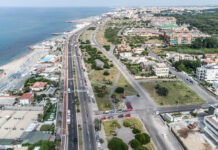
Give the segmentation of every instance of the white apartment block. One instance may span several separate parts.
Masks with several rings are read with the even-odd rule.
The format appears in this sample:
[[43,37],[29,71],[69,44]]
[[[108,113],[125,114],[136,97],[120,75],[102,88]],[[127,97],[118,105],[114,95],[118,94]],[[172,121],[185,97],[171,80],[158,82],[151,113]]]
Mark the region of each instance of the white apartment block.
[[121,59],[126,59],[127,57],[127,59],[131,57],[132,57],[132,52],[121,52],[123,53],[119,53]]
[[154,73],[155,71],[156,76],[161,77],[168,77],[169,75],[169,68],[163,63],[158,63],[154,65],[153,68]]
[[217,145],[218,145],[218,111],[217,109],[214,113],[214,115],[205,116],[204,119],[204,123],[205,125],[204,130],[206,134],[206,135],[210,136],[213,141],[214,144]]
[[218,81],[218,65],[215,65],[211,66],[202,66],[197,68],[196,73],[196,77],[200,80],[201,80],[212,83]]

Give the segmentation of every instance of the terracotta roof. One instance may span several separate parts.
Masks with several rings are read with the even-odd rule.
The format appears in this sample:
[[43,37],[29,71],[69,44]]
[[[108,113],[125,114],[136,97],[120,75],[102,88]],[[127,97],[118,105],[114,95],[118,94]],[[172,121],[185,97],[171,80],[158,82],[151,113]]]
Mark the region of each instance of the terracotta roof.
[[37,82],[32,86],[30,87],[33,88],[44,88],[45,85],[47,85],[47,82]]
[[20,100],[25,99],[29,99],[30,101],[33,97],[34,96],[33,93],[25,93],[21,96]]

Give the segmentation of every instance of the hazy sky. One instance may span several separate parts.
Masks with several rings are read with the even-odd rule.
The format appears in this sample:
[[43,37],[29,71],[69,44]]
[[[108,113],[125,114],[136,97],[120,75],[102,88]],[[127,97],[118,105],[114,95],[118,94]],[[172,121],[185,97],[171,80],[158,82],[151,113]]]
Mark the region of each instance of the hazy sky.
[[38,6],[42,6],[47,7],[47,6],[51,7],[55,7],[60,6],[58,7],[67,6],[92,6],[90,7],[97,6],[144,6],[179,6],[198,5],[218,5],[218,0],[0,0],[0,6],[20,6],[18,7],[25,6],[33,6],[37,7]]

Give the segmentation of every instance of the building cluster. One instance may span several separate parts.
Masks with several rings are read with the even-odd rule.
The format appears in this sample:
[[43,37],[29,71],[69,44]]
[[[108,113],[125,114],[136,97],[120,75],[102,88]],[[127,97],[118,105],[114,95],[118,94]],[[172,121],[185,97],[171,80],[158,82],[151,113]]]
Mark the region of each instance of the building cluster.
[[154,73],[155,73],[156,77],[169,77],[169,68],[163,63],[159,63],[156,61],[155,61],[156,59],[150,56],[147,56],[147,51],[142,47],[136,47],[132,49],[131,48],[128,44],[119,44],[116,49],[116,53],[122,61],[123,60],[127,60],[131,63],[129,64],[139,64],[142,69],[142,72],[144,69],[144,71],[148,69],[149,68],[151,68]]
[[44,125],[53,126],[51,125],[56,124],[56,113],[57,101],[59,98],[59,91],[58,85],[59,85],[62,66],[62,51],[64,44],[64,39],[55,39],[46,41],[30,48],[37,49],[42,49],[47,52],[47,55],[39,59],[37,63],[31,69],[31,74],[28,79],[24,82],[20,89],[15,90],[11,92],[0,93],[0,108],[4,108],[0,112],[0,149],[5,149],[10,148],[21,147],[21,145],[26,143],[33,144],[41,140],[50,140],[52,137],[52,131],[41,131],[40,128]]

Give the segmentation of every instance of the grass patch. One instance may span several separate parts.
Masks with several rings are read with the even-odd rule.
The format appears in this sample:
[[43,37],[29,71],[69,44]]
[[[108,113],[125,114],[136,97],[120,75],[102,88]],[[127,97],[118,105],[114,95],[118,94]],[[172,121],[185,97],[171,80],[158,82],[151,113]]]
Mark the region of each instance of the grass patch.
[[79,149],[82,150],[83,150],[83,140],[82,133],[82,129],[79,129]]
[[[172,81],[174,82],[154,82],[140,83],[142,87],[146,90],[155,101],[157,104],[162,105],[178,105],[195,104],[204,103],[204,100],[200,98],[197,94],[184,84],[184,83],[176,81]],[[169,92],[167,96],[159,96],[156,92],[155,86],[157,85],[158,83],[161,87],[165,87],[167,88]]]
[[126,96],[135,95],[137,94],[137,92],[130,84],[121,73],[120,76],[120,77],[117,84],[117,87],[123,87],[125,89],[124,93]]
[[116,134],[116,130],[117,128],[121,128],[121,127],[117,120],[111,120],[107,121],[103,121],[103,124],[106,136],[111,136],[115,134]]
[[84,42],[87,40],[90,40],[91,36],[91,35],[93,32],[93,30],[87,30],[80,36],[80,40]]
[[106,27],[105,26],[99,30],[96,35],[96,41],[101,45],[111,45],[111,43],[106,40],[104,36],[105,31]]
[[110,92],[110,88],[106,88],[106,95],[105,93],[103,97],[98,97],[96,93],[94,93],[95,95],[96,100],[98,107],[99,111],[110,110],[114,109],[113,108],[111,102],[109,98],[110,94],[109,96]]
[[139,119],[132,117],[131,118],[123,119],[123,123],[127,123],[130,124],[130,128],[135,128],[141,130],[143,132],[145,132],[145,130],[142,124]]
[[55,114],[53,120],[56,118],[56,104],[51,104],[51,107],[46,114],[43,119],[43,121],[48,121],[48,119],[49,119],[51,114],[54,113]]

